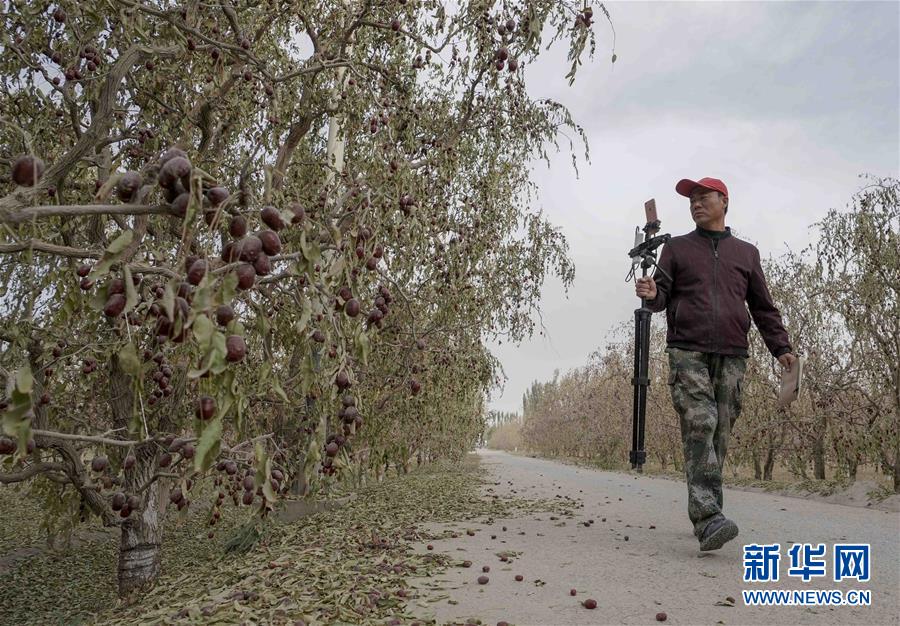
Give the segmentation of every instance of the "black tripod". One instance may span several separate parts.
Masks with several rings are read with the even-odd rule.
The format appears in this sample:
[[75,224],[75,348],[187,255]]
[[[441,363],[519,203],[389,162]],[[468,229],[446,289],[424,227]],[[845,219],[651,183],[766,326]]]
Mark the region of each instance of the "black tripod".
[[[634,375],[631,382],[634,387],[632,443],[632,448],[629,454],[629,460],[633,469],[641,472],[646,459],[644,444],[647,392],[649,388],[649,352],[650,326],[652,311],[646,307],[646,300],[641,298],[641,307],[635,310],[635,342]],[[643,277],[647,276],[648,269],[654,266],[658,268],[662,274],[670,278],[656,263],[656,249],[671,239],[669,234],[655,236],[660,228],[660,221],[655,218],[655,202],[652,208],[652,217],[648,206],[648,221],[643,229],[644,241],[640,242],[640,229],[636,229],[636,246],[628,253],[633,262],[628,278],[633,277],[639,258]]]

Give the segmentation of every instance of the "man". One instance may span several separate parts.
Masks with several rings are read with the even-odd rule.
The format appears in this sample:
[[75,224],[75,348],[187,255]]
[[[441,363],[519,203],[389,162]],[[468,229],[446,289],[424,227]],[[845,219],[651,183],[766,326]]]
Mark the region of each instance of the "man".
[[647,300],[646,307],[655,312],[667,310],[667,349],[670,371],[668,380],[674,406],[680,417],[688,492],[688,512],[702,551],[719,549],[738,534],[737,524],[723,516],[722,471],[731,429],[741,410],[741,390],[748,352],[748,333],[752,317],[772,355],[789,371],[796,361],[784,326],[766,285],[757,247],[734,237],[724,224],[729,202],[727,186],[719,179],[703,178],[698,181],[683,179],[676,186],[676,192],[690,199],[690,211],[697,228],[693,232],[670,239],[660,255],[659,265],[671,277],[671,281],[660,272],[637,280],[636,295]]

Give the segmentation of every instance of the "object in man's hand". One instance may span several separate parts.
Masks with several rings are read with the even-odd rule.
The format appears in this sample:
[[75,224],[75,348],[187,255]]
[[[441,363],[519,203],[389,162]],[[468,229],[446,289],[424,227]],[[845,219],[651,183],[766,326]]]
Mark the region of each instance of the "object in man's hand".
[[658,221],[657,211],[655,201],[655,199],[651,199],[644,203],[645,213],[648,225]]
[[799,396],[801,386],[803,366],[805,359],[798,356],[790,370],[782,369],[781,386],[779,391],[777,403],[780,408],[785,408]]

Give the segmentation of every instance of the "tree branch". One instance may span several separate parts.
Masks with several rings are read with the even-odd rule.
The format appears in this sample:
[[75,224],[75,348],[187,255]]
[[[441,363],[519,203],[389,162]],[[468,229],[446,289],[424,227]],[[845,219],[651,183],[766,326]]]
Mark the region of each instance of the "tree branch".
[[0,213],[0,223],[17,224],[35,219],[42,219],[50,217],[62,216],[113,215],[131,215],[164,214],[175,215],[168,205],[136,205],[124,204],[122,205],[53,205],[30,207],[4,214]]
[[134,263],[127,266],[131,269],[132,273],[145,274],[159,274],[171,278],[175,278],[180,276],[178,273],[166,267],[152,266]]
[[40,474],[51,472],[58,472],[65,473],[66,468],[64,464],[55,462],[45,462],[41,463],[35,463],[28,466],[18,472],[0,473],[0,483],[5,484],[9,484],[21,482]]
[[[277,190],[281,188],[287,169],[289,166],[295,149],[305,135],[307,134],[311,127],[313,119],[312,115],[302,115],[299,119],[291,125],[290,131],[278,151],[273,171],[273,178],[272,185],[273,189]],[[305,109],[308,104],[309,96],[308,94],[312,93],[312,89],[306,89],[298,106],[301,110]]]
[[98,142],[105,138],[113,121],[117,103],[117,95],[123,79],[131,70],[133,66],[147,56],[172,56],[182,51],[181,47],[165,47],[133,46],[123,52],[111,67],[106,77],[106,81],[97,98],[97,103],[89,129],[79,138],[75,145],[64,154],[50,167],[40,181],[32,187],[20,187],[0,199],[0,222],[6,222],[10,212],[30,206],[37,195],[46,193],[47,189],[52,186],[60,187],[62,181],[78,162],[95,151]]
[[33,250],[53,254],[60,256],[74,258],[93,258],[98,259],[102,257],[102,253],[85,249],[80,249],[52,244],[35,239],[7,244],[0,244],[0,253],[12,253]]
[[32,434],[58,440],[84,441],[106,445],[113,445],[117,446],[128,447],[140,444],[144,442],[133,440],[123,440],[111,439],[99,436],[81,435],[76,434],[60,433],[51,431],[39,430],[31,430]]

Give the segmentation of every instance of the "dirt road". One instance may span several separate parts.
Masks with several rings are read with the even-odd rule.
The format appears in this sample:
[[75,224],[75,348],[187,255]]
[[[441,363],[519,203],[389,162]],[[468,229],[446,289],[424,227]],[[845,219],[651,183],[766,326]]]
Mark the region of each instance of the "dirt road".
[[[568,497],[578,501],[572,517],[539,514],[517,519],[497,519],[489,524],[470,523],[451,526],[461,530],[459,538],[431,541],[435,550],[472,563],[472,567],[452,567],[442,578],[421,584],[422,617],[435,617],[441,624],[478,618],[490,626],[502,620],[517,625],[655,624],[657,613],[666,612],[666,624],[900,624],[900,513],[826,503],[769,494],[725,489],[725,512],[740,528],[740,536],[718,551],[701,553],[686,515],[686,485],[672,480],[585,469],[556,462],[482,450],[479,455],[496,483],[485,487],[489,494],[543,498]],[[871,606],[788,606],[764,607],[744,605],[743,589],[830,590],[871,590]],[[832,581],[833,543],[871,543],[871,581]],[[779,582],[770,583],[743,583],[743,544],[780,543]],[[827,577],[806,582],[789,574],[788,547],[793,543],[826,543]],[[490,566],[488,584],[477,584],[484,565]],[[597,609],[589,610],[580,603],[587,598],[596,599]],[[507,550],[515,554],[505,563],[497,555]],[[466,534],[467,527],[476,531],[473,537]],[[448,526],[431,526],[434,531]]]

